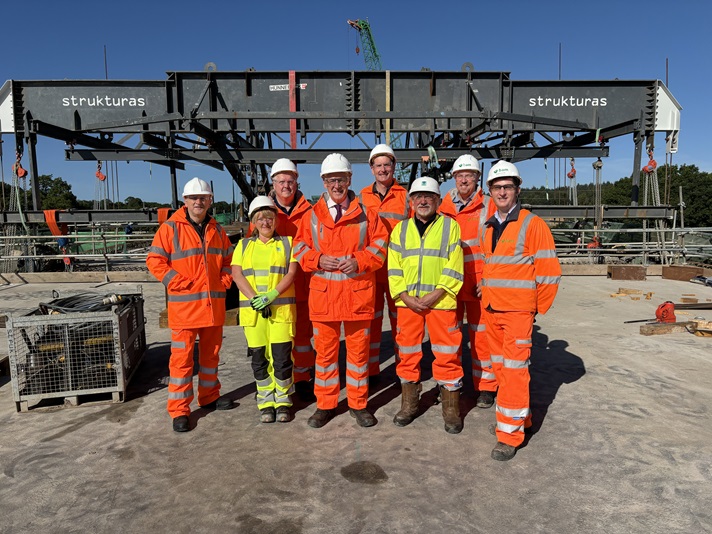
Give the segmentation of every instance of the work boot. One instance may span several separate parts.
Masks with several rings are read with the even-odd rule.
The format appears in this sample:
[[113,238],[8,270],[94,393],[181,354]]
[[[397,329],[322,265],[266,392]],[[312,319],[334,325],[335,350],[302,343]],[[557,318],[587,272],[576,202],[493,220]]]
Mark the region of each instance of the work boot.
[[413,421],[417,414],[419,406],[419,396],[422,390],[422,385],[419,383],[405,382],[401,382],[402,391],[401,402],[401,409],[394,417],[393,421],[396,426],[403,427],[408,425]]
[[326,410],[317,408],[314,414],[309,418],[307,422],[310,427],[315,428],[320,428],[324,426],[333,416],[333,410],[330,409]]
[[291,419],[291,414],[290,410],[288,406],[279,406],[276,410],[276,422],[289,422]]
[[494,460],[501,461],[507,461],[511,459],[515,456],[517,448],[513,446],[500,442],[498,442],[491,452],[491,456]]
[[267,407],[269,408],[264,408],[260,410],[261,415],[260,416],[260,423],[271,423],[275,422],[276,417],[276,413],[274,407]]
[[188,416],[182,415],[184,416],[180,416],[173,418],[172,422],[173,430],[176,432],[186,432],[190,431],[189,419]]
[[375,417],[369,412],[365,409],[355,410],[357,409],[350,408],[349,411],[352,417],[356,418],[357,424],[362,427],[370,427],[376,425],[377,421]]
[[450,391],[441,385],[440,390],[442,402],[442,411],[445,424],[444,425],[446,432],[453,434],[460,433],[463,427],[462,420],[460,416],[459,400],[460,394],[460,390]]
[[309,381],[301,381],[294,384],[295,392],[297,396],[301,401],[306,402],[314,402],[316,399],[314,392],[314,386],[313,382]]
[[228,410],[232,409],[234,405],[233,401],[230,397],[222,396],[214,401],[201,407],[208,410]]
[[480,391],[477,397],[476,402],[476,406],[483,409],[490,408],[494,403],[494,392],[490,391]]

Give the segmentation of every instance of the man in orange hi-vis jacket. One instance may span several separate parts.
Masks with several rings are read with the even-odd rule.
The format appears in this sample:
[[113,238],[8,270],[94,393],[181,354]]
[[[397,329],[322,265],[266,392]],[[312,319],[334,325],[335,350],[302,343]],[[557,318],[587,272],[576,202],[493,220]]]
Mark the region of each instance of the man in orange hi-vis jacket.
[[496,210],[495,205],[478,185],[481,174],[479,161],[470,154],[464,154],[455,161],[451,172],[456,185],[444,198],[439,209],[441,213],[456,220],[461,228],[461,241],[464,257],[464,280],[462,288],[457,295],[458,309],[458,319],[461,323],[466,315],[469,333],[473,385],[477,396],[475,405],[480,408],[489,408],[493,405],[497,384],[491,362],[482,302],[477,289],[483,270],[484,260],[480,244],[480,234],[485,222]]
[[315,205],[310,215],[302,218],[294,244],[294,255],[304,271],[312,274],[309,289],[309,309],[314,331],[316,355],[314,390],[317,400],[317,411],[307,420],[310,427],[321,428],[331,419],[337,406],[340,388],[338,361],[341,327],[343,323],[346,341],[346,388],[350,413],[361,427],[370,427],[378,422],[367,409],[368,390],[369,326],[374,317],[375,273],[385,261],[388,234],[377,213],[367,209],[349,189],[352,174],[350,162],[341,153],[327,155],[321,166],[321,176],[327,191]]
[[[363,188],[359,196],[362,203],[368,208],[376,211],[387,229],[389,235],[397,223],[409,218],[411,213],[407,190],[396,182],[394,174],[396,162],[396,157],[391,147],[385,144],[378,144],[371,151],[369,161],[372,173],[375,179],[374,183]],[[387,261],[376,273],[376,288],[375,315],[370,327],[370,339],[369,376],[371,381],[375,382],[380,376],[380,358],[384,305],[387,301],[386,309],[389,316],[393,344],[397,359],[397,348],[395,340],[397,329],[397,311],[388,286],[388,268]]]
[[208,213],[212,200],[212,191],[206,182],[196,177],[186,184],[183,193],[185,205],[158,228],[146,261],[149,271],[167,287],[168,322],[171,329],[171,355],[169,363],[168,408],[175,432],[190,431],[190,404],[194,397],[193,384],[193,361],[194,343],[199,337],[198,403],[202,408],[224,410],[232,408],[232,399],[220,396],[220,383],[217,376],[225,313],[226,292],[232,283],[231,266],[232,246],[226,233]]
[[557,293],[561,272],[551,231],[543,220],[522,208],[518,200],[522,180],[516,166],[506,161],[499,161],[488,172],[487,185],[498,211],[486,221],[481,241],[485,262],[481,285],[482,300],[485,308],[485,320],[494,373],[499,387],[496,403],[496,436],[498,441],[491,453],[493,459],[501,461],[511,460],[524,440],[524,432],[531,424],[529,387],[530,377],[528,369],[532,343],[531,339],[535,314],[549,311]]

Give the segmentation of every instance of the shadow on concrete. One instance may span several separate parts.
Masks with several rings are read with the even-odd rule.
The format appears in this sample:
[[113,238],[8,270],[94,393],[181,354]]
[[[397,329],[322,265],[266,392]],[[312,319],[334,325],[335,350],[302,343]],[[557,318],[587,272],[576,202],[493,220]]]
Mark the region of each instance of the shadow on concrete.
[[533,328],[532,341],[532,350],[530,358],[530,405],[532,413],[532,426],[526,437],[524,445],[526,445],[531,436],[537,433],[542,426],[548,411],[562,385],[572,383],[584,376],[586,372],[583,360],[567,350],[569,344],[564,340],[549,340],[548,336],[542,333],[540,327],[535,324]]
[[146,396],[153,392],[167,388],[168,372],[168,364],[170,357],[170,342],[163,342],[161,343],[153,343],[148,345],[138,368],[127,386],[126,397],[127,401]]

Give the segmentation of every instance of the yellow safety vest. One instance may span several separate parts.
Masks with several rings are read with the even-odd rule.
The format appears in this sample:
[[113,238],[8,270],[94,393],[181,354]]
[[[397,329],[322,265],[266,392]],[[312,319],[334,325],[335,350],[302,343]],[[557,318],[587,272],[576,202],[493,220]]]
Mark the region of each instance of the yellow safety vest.
[[405,307],[399,295],[405,290],[409,296],[422,297],[438,288],[444,289],[446,293],[432,308],[437,309],[456,309],[457,305],[456,297],[463,283],[464,262],[462,249],[460,245],[460,228],[457,222],[448,216],[436,215],[437,219],[428,226],[422,238],[412,218],[398,223],[391,234],[388,255],[389,290],[397,306]]
[[[235,249],[233,256],[232,264],[241,266],[243,275],[256,293],[265,293],[275,288],[288,271],[289,263],[296,261],[292,254],[292,238],[279,236],[263,243],[256,237],[242,239],[241,243]],[[272,321],[279,323],[294,323],[296,319],[296,301],[294,284],[275,299],[270,306],[272,310]],[[250,300],[240,291],[239,298],[239,321],[241,326],[255,326],[259,314],[250,305]],[[269,265],[268,269],[254,267],[256,263],[260,267]],[[267,254],[268,261],[264,261]],[[254,261],[258,258],[263,261]]]

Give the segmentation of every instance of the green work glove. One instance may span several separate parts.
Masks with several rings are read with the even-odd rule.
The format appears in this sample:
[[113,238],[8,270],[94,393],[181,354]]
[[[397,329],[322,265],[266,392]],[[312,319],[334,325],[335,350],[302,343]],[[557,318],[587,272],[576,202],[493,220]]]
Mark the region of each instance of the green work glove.
[[268,306],[276,299],[280,292],[274,289],[266,293],[261,293],[254,297],[251,301],[251,307],[258,311]]

